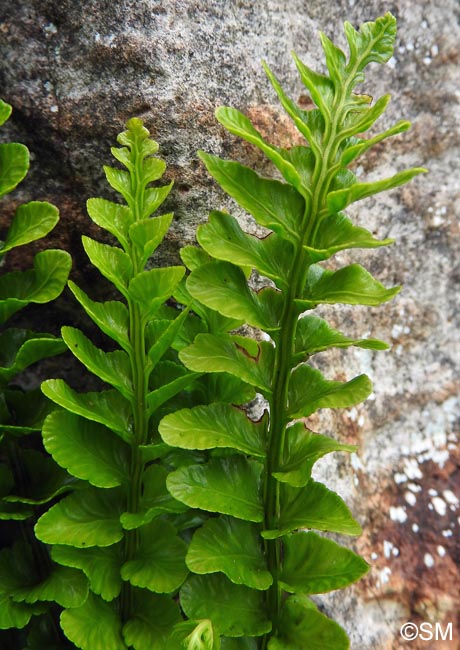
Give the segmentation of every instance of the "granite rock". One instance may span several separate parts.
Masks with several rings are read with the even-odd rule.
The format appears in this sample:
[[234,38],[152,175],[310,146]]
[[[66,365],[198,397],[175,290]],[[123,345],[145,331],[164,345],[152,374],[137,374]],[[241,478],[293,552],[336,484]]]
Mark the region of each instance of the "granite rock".
[[[14,203],[37,198],[54,202],[61,210],[61,222],[46,244],[67,248],[74,257],[73,279],[104,295],[106,287],[85,260],[79,236],[94,233],[85,211],[85,200],[92,196],[108,196],[101,164],[110,162],[109,148],[129,116],[140,116],[157,140],[168,168],[165,179],[176,183],[166,207],[175,211],[174,225],[156,263],[176,262],[180,246],[194,241],[194,231],[212,208],[229,208],[247,228],[254,228],[249,218],[221,193],[197,159],[197,149],[239,159],[265,173],[272,172],[256,150],[232,137],[217,124],[213,113],[218,104],[232,105],[247,113],[265,136],[286,147],[299,139],[263,74],[260,61],[266,59],[292,97],[304,104],[308,101],[289,53],[293,48],[308,65],[321,69],[323,60],[317,33],[320,29],[343,45],[342,21],[348,20],[357,25],[390,10],[399,19],[396,53],[385,68],[370,69],[365,90],[376,97],[390,91],[394,99],[379,125],[386,127],[403,118],[413,121],[412,131],[378,146],[359,164],[370,179],[410,166],[426,166],[431,172],[400,189],[355,205],[351,215],[380,237],[395,237],[397,244],[382,251],[343,253],[338,262],[360,261],[385,284],[403,283],[403,290],[393,302],[376,309],[346,308],[322,311],[347,333],[380,337],[393,343],[391,351],[375,354],[367,350],[333,351],[317,359],[330,378],[342,378],[368,371],[376,386],[372,397],[362,406],[337,413],[320,413],[311,420],[311,425],[361,447],[356,456],[321,461],[316,475],[346,497],[363,525],[364,535],[353,544],[373,566],[367,577],[351,589],[319,599],[324,610],[346,627],[355,650],[386,650],[407,647],[398,632],[405,621],[452,624],[453,641],[413,641],[412,649],[460,647],[459,614],[460,555],[459,396],[460,341],[459,334],[460,92],[460,6],[457,0],[446,0],[439,6],[429,0],[356,1],[252,0],[117,0],[24,0],[19,3],[0,0],[0,96],[15,107],[5,136],[26,143],[33,155],[31,173],[14,195]],[[78,318],[70,295],[65,295],[48,309],[49,329]],[[30,260],[30,252],[9,258],[11,268],[23,268]],[[0,227],[3,231],[12,209],[1,203]],[[43,326],[43,310],[38,318],[33,310],[21,317]]]

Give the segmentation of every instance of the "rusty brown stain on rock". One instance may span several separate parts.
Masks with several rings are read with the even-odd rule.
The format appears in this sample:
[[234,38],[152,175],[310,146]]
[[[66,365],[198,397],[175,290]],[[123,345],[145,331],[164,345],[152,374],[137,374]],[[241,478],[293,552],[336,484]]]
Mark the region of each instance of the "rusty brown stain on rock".
[[[406,620],[420,623],[424,621],[446,625],[452,623],[454,640],[459,639],[460,623],[459,601],[460,595],[460,511],[458,498],[460,494],[460,449],[451,450],[449,459],[443,467],[431,461],[421,464],[424,478],[415,478],[399,483],[388,480],[388,475],[373,477],[371,482],[365,472],[359,474],[360,488],[365,506],[365,519],[364,534],[357,540],[357,550],[371,562],[371,572],[354,587],[366,601],[394,599],[409,616]],[[410,647],[423,650],[427,647],[426,641],[411,642]],[[449,646],[441,644],[435,648],[453,648],[451,641]]]

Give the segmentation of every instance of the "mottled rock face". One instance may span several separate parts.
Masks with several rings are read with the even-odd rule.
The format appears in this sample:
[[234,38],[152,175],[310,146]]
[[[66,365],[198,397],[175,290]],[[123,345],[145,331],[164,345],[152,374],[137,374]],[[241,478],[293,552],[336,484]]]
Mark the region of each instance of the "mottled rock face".
[[[74,279],[102,295],[107,288],[86,262],[80,244],[81,233],[94,233],[84,209],[87,197],[107,194],[101,166],[110,162],[109,148],[128,117],[140,115],[159,143],[175,186],[166,208],[175,210],[176,221],[157,263],[177,259],[179,246],[194,241],[194,230],[212,207],[230,209],[248,228],[254,227],[209,178],[196,156],[197,148],[237,158],[268,174],[272,172],[257,150],[225,133],[213,117],[215,106],[228,103],[244,111],[271,141],[290,147],[299,137],[278,105],[259,64],[266,58],[292,97],[308,107],[308,100],[289,54],[293,48],[311,67],[323,67],[317,31],[321,29],[343,45],[342,22],[347,19],[356,25],[390,10],[398,17],[399,32],[395,55],[386,68],[369,72],[365,91],[377,97],[390,90],[394,99],[381,123],[388,126],[402,118],[414,121],[412,132],[377,147],[359,165],[372,179],[412,165],[425,165],[431,172],[401,189],[354,206],[352,217],[381,237],[395,237],[397,244],[386,250],[340,254],[339,263],[359,260],[385,284],[404,283],[404,289],[392,303],[376,309],[346,308],[327,312],[332,321],[350,335],[369,333],[392,342],[391,352],[375,354],[367,350],[334,351],[318,359],[330,378],[343,378],[367,371],[376,383],[373,397],[360,407],[335,414],[324,412],[312,419],[313,426],[361,446],[357,456],[323,461],[317,475],[350,500],[365,532],[355,545],[373,566],[367,578],[349,590],[321,599],[326,611],[346,626],[356,650],[382,650],[404,647],[398,632],[404,621],[452,623],[453,640],[413,641],[411,648],[460,648],[458,612],[460,575],[459,509],[459,315],[458,310],[460,185],[459,181],[460,11],[459,1],[397,0],[390,2],[271,0],[214,2],[175,0],[76,1],[64,0],[0,0],[0,95],[15,107],[14,117],[4,134],[27,144],[33,153],[32,172],[14,195],[14,201],[48,199],[60,207],[62,219],[49,243],[67,248],[74,255]],[[49,329],[78,318],[70,295],[48,309]],[[15,269],[25,266],[31,258],[23,254],[8,261]],[[44,329],[43,309],[38,318],[33,310],[22,315]],[[11,201],[0,213],[2,231],[11,213]]]

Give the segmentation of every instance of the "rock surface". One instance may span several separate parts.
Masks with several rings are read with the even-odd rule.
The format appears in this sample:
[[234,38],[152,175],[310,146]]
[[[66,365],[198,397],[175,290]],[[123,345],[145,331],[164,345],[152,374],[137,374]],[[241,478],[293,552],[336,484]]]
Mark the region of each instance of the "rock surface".
[[[36,199],[53,201],[61,210],[61,222],[46,244],[68,248],[74,257],[73,279],[97,292],[106,289],[86,263],[80,243],[81,234],[93,232],[84,208],[87,197],[107,194],[101,164],[110,162],[109,148],[129,116],[141,116],[156,139],[169,168],[165,178],[176,180],[167,208],[174,210],[177,218],[158,262],[176,260],[180,245],[193,242],[195,226],[206,219],[209,209],[227,207],[245,223],[250,223],[210,180],[195,153],[200,149],[239,159],[267,173],[269,169],[256,151],[225,133],[215,121],[214,108],[223,103],[242,109],[273,142],[289,147],[298,136],[275,99],[259,62],[266,59],[292,97],[303,103],[306,97],[289,54],[293,48],[308,65],[321,68],[323,59],[317,34],[320,29],[343,45],[342,23],[345,19],[357,25],[390,10],[398,19],[398,45],[388,66],[368,72],[366,90],[375,97],[390,91],[394,98],[380,126],[388,126],[402,118],[413,121],[413,131],[376,148],[361,164],[371,177],[382,176],[412,165],[425,165],[431,172],[403,188],[356,205],[352,215],[380,237],[393,236],[398,243],[387,250],[341,255],[340,262],[358,259],[385,284],[403,283],[404,289],[392,303],[376,309],[343,308],[328,315],[348,333],[380,337],[393,343],[391,352],[374,354],[367,350],[333,352],[319,359],[331,379],[368,372],[376,384],[372,398],[356,409],[317,416],[313,424],[361,447],[352,459],[338,457],[321,465],[318,476],[347,497],[365,530],[355,545],[373,566],[367,578],[352,588],[321,599],[324,609],[347,628],[354,650],[387,650],[407,647],[398,630],[405,621],[452,624],[452,640],[418,638],[409,645],[415,650],[460,648],[459,611],[460,557],[459,390],[460,344],[459,337],[460,89],[460,6],[457,0],[444,0],[440,7],[428,0],[367,1],[233,0],[226,2],[195,0],[89,0],[83,3],[66,0],[0,0],[0,96],[14,106],[14,117],[3,137],[25,142],[33,153],[31,174],[14,195],[14,202]],[[66,295],[50,309],[48,329],[75,319],[72,298]],[[0,227],[3,231],[11,215],[11,201],[0,211]],[[30,260],[27,255],[9,259],[11,267],[23,268]],[[35,319],[33,310],[20,318]]]

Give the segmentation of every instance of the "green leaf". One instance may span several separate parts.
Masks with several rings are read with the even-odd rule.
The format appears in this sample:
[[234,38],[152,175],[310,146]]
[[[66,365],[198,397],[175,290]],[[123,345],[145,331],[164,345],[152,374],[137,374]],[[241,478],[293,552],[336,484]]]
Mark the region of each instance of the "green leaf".
[[[150,365],[150,370],[153,370],[164,355],[180,335],[183,325],[189,314],[189,309],[185,309],[171,321],[167,321],[167,326],[162,330],[160,335],[156,337],[154,341],[148,349],[148,354]],[[149,324],[152,326],[159,321],[155,321]],[[147,336],[149,331],[147,330]]]
[[235,218],[226,213],[214,211],[210,214],[208,223],[199,226],[197,232],[197,239],[201,246],[215,258],[243,267],[248,266],[256,269],[263,275],[274,280],[277,285],[287,288],[287,278],[289,271],[287,263],[290,259],[293,253],[292,245],[279,237],[274,233],[262,239],[255,236],[246,234],[241,228]]
[[272,474],[277,480],[295,487],[303,487],[309,482],[313,465],[326,454],[337,451],[353,452],[357,450],[357,446],[342,444],[329,437],[309,431],[302,422],[297,422],[286,430],[284,445],[280,464]]
[[[166,168],[164,161],[157,158],[148,158],[140,161],[133,159],[131,164],[127,159],[123,156],[123,163],[132,167],[129,173],[125,171],[104,165],[104,170],[107,180],[112,187],[123,196],[129,206],[135,205],[138,201],[138,197],[133,195],[137,184],[143,189],[152,181],[158,180],[163,174]],[[137,175],[136,183],[132,183],[132,176]],[[122,150],[112,149],[112,153],[121,152]],[[122,156],[115,156],[121,160]],[[134,170],[134,162],[136,165],[136,170]]]
[[142,216],[143,219],[147,219],[164,201],[168,195],[171,190],[173,185],[173,180],[169,185],[156,188],[146,188],[144,192],[144,208]]
[[90,217],[95,224],[111,233],[119,242],[128,253],[129,247],[129,238],[128,234],[129,226],[133,223],[134,219],[133,215],[130,209],[126,206],[119,204],[100,198],[92,198],[87,201],[87,210]]
[[118,343],[126,352],[131,353],[131,346],[128,333],[129,325],[129,314],[125,305],[118,301],[97,302],[92,300],[76,285],[70,280],[68,285],[75,297],[82,306],[88,315],[103,332]]
[[12,249],[26,244],[41,238],[48,234],[54,227],[58,221],[59,217],[59,212],[56,207],[46,202],[33,201],[23,205],[19,206],[11,223],[5,240],[2,247],[0,245],[0,254],[3,254]]
[[44,396],[39,388],[29,390],[26,392],[16,386],[0,392],[0,409],[2,410],[1,417],[3,421],[1,429],[2,433],[9,434],[18,437],[41,429],[44,419],[54,408],[53,403]]
[[67,609],[61,613],[61,627],[68,639],[83,650],[128,650],[121,636],[121,621],[116,608],[90,592],[89,597],[83,605],[77,608]]
[[9,503],[5,501],[0,501],[0,521],[23,521],[33,516],[33,510],[29,507],[23,504],[17,503]]
[[332,106],[334,99],[334,86],[330,79],[326,76],[318,73],[314,71],[307,66],[293,53],[294,60],[301,77],[302,81],[309,91],[314,102],[326,119],[330,120]]
[[50,566],[50,570],[43,576],[43,567],[37,566],[31,546],[23,542],[17,542],[10,548],[4,549],[0,554],[0,592],[5,588],[15,602],[32,605],[39,601],[47,601],[56,602],[63,607],[77,607],[85,601],[88,595],[88,584],[86,578],[81,572],[54,564]]
[[202,397],[198,401],[229,403],[235,405],[243,405],[255,398],[256,393],[254,388],[246,384],[236,377],[225,373],[210,373],[202,376],[198,381]]
[[[296,145],[287,149],[281,149],[279,150],[284,159],[292,165],[293,165],[298,173],[302,183],[302,187],[306,189],[311,186],[316,163],[315,156],[311,147],[302,145]],[[316,113],[319,111],[311,111]]]
[[262,464],[239,456],[232,457],[211,459],[206,465],[195,465],[180,468],[168,476],[167,483],[168,489],[174,497],[190,507],[230,515],[244,520],[258,522],[262,521],[264,516],[260,493]]
[[221,637],[221,650],[257,650],[257,640],[252,638],[246,637],[236,637],[232,638],[226,637]]
[[350,137],[364,132],[370,128],[384,112],[391,98],[389,93],[378,99],[374,105],[365,108],[363,107],[357,111],[350,111],[344,121],[344,128],[340,135],[340,140],[342,141]]
[[221,574],[197,576],[190,577],[181,588],[180,597],[181,606],[188,617],[194,619],[210,619],[223,635],[232,637],[251,636],[259,636],[271,631],[271,623],[265,613],[262,592],[243,586],[237,585],[229,581]]
[[7,497],[5,497],[5,501],[12,503],[34,504],[39,505],[47,503],[63,492],[68,492],[75,480],[55,464],[53,460],[39,451],[32,449],[18,449],[16,461],[21,464],[24,477],[15,487]]
[[127,442],[131,441],[131,405],[116,390],[109,390],[96,392],[78,393],[72,389],[62,379],[51,379],[42,383],[41,388],[45,395],[60,406],[75,414],[103,425],[111,429]]
[[181,248],[180,253],[181,260],[190,271],[194,271],[201,266],[212,261],[213,261],[210,255],[206,253],[206,251],[196,246],[188,245]]
[[235,584],[242,584],[254,589],[265,590],[269,588],[273,581],[272,575],[267,569],[263,552],[261,547],[259,529],[254,524],[231,517],[223,516],[209,519],[204,525],[195,532],[189,547],[186,559],[187,565],[192,573],[203,574],[222,572]]
[[[198,332],[209,331],[214,333],[223,332],[227,332],[233,329],[240,327],[244,322],[242,318],[228,318],[221,314],[208,308],[198,301],[194,301],[186,286],[186,284],[183,280],[178,286],[173,297],[180,303],[190,305],[193,309],[197,317],[191,316],[190,320],[185,322],[185,326],[189,325],[185,332],[186,344],[190,343]],[[186,266],[192,271],[213,260],[203,249],[192,246],[187,246],[180,251],[181,258]]]
[[325,55],[327,68],[329,72],[330,77],[333,82],[335,90],[335,94],[338,95],[342,89],[345,75],[345,68],[346,60],[345,55],[342,50],[333,43],[324,33],[320,32],[320,38]]
[[301,528],[313,528],[319,530],[344,534],[355,536],[361,534],[361,527],[353,518],[350,511],[342,499],[334,492],[328,489],[322,484],[311,479],[304,488],[300,490],[283,483],[281,489],[281,503],[279,524],[277,530],[267,530],[262,532],[262,536],[266,539],[274,539]]
[[149,258],[163,240],[170,227],[173,217],[173,213],[170,213],[150,219],[144,219],[136,222],[130,226],[129,231],[130,238],[140,252],[140,266],[144,266]]
[[155,181],[161,178],[164,173],[166,168],[166,164],[163,160],[156,158],[150,157],[143,160],[141,175],[142,181],[143,188],[144,187],[151,182]]
[[62,328],[61,333],[63,339],[76,358],[84,364],[88,370],[104,381],[110,384],[115,388],[128,400],[132,399],[133,395],[130,360],[126,352],[119,350],[111,352],[105,352],[98,348],[79,330],[75,328],[66,326]]
[[389,239],[379,240],[374,238],[370,232],[363,228],[354,225],[342,212],[328,216],[320,222],[313,246],[304,245],[304,248],[308,253],[311,260],[315,262],[325,260],[341,250],[353,248],[375,248],[391,244],[395,240]]
[[290,418],[307,417],[320,408],[340,408],[349,407],[364,401],[372,391],[372,384],[369,378],[363,374],[347,382],[326,380],[319,371],[306,364],[301,364],[292,373],[289,385],[289,399],[288,410]]
[[175,648],[180,648],[182,650],[221,650],[221,643],[219,634],[214,628],[209,618],[201,621],[191,620],[183,621],[175,626],[171,637],[170,644]]
[[196,449],[231,448],[254,456],[265,457],[265,433],[266,425],[264,421],[252,422],[243,411],[224,403],[214,403],[206,406],[198,406],[191,409],[183,409],[167,415],[161,422],[159,426],[159,432],[163,439],[168,445],[185,449]]
[[52,301],[62,292],[71,267],[71,258],[67,252],[59,250],[44,250],[34,256],[34,268],[26,271],[14,271],[3,275],[0,287],[0,324],[4,323],[13,314],[32,302],[42,304]]
[[139,449],[141,453],[143,461],[146,463],[160,459],[167,455],[170,451],[170,447],[166,444],[162,442],[144,445],[139,445]]
[[389,178],[367,183],[357,183],[346,188],[333,191],[328,194],[327,199],[327,208],[330,213],[337,213],[344,209],[350,204],[381,192],[395,188],[406,183],[416,176],[422,173],[426,173],[427,170],[423,168],[414,168],[402,171]]
[[132,158],[131,152],[130,152],[129,148],[125,147],[119,148],[115,147],[111,147],[111,152],[114,158],[120,162],[128,168],[129,172],[133,172],[135,168],[135,162]]
[[118,134],[117,138],[117,142],[121,144],[137,151],[143,159],[145,157],[154,154],[158,151],[159,146],[157,142],[150,138],[150,134],[140,118],[135,117],[129,119],[126,125],[127,130]]
[[167,469],[159,464],[151,464],[144,472],[142,484],[142,495],[140,499],[137,512],[125,512],[121,515],[120,520],[123,527],[128,530],[138,528],[150,522],[157,516],[167,513],[180,513],[185,510],[184,505],[171,496],[166,487]]
[[0,99],[0,126],[4,124],[9,118],[11,116],[12,110],[12,106],[9,104]]
[[33,576],[20,576],[27,579],[22,581],[25,586],[18,586],[13,593],[13,599],[18,602],[24,602],[32,605],[38,601],[45,601],[55,602],[64,607],[77,607],[83,604],[86,600],[88,596],[88,584],[86,578],[81,572],[74,569],[63,566],[53,565],[51,572],[45,579],[37,583],[32,581]]
[[0,334],[0,381],[7,382],[15,375],[31,365],[44,358],[47,358],[64,352],[66,348],[62,340],[47,334],[39,334],[23,329],[9,328]]
[[15,484],[15,481],[11,469],[4,463],[0,463],[0,499],[7,495],[11,490]]
[[185,269],[179,265],[174,267],[158,268],[140,272],[132,279],[129,285],[129,297],[141,306],[145,318],[151,317],[158,309],[172,294],[184,275]]
[[[298,231],[304,215],[305,205],[303,197],[292,187],[279,181],[263,178],[251,169],[237,162],[224,160],[203,152],[198,153],[205,164],[210,174],[217,180],[224,190],[255,218],[257,223],[274,231],[281,237],[296,242],[298,238]],[[276,157],[284,168],[291,166],[278,153]],[[217,109],[224,111],[229,111],[232,109]],[[297,173],[292,166],[293,175]]]
[[[199,372],[227,372],[236,376],[245,382],[258,388],[266,396],[271,395],[271,384],[274,352],[271,344],[264,342],[255,346],[258,350],[249,352],[245,346],[246,340],[242,337],[237,338],[224,334],[198,334],[192,345],[181,351],[179,356],[184,365],[191,370]],[[247,339],[249,346],[253,343],[252,339]]]
[[19,602],[15,602],[12,597],[16,589],[22,586],[23,580],[27,581],[31,573],[35,574],[30,546],[23,542],[16,542],[11,548],[5,548],[0,551],[0,630],[5,629],[16,628],[20,629],[26,626],[33,615],[42,613],[44,607],[40,603],[36,604],[30,604]]
[[318,304],[356,304],[372,306],[376,306],[391,299],[399,292],[401,287],[386,288],[361,266],[356,263],[335,271],[324,269],[317,265],[310,266],[308,273],[307,281],[302,298],[296,301],[301,308],[305,307],[309,308]]
[[[133,611],[134,616],[123,625],[123,634],[126,644],[136,650],[164,650],[169,647],[169,637],[175,625],[181,621],[178,605],[168,597],[151,593],[147,591],[136,589]],[[90,650],[99,650],[96,648]]]
[[47,544],[59,544],[70,545],[80,548],[96,546],[104,547],[109,546],[121,540],[123,536],[123,531],[119,520],[122,509],[122,500],[120,492],[116,489],[99,490],[91,487],[77,492],[63,499],[44,514],[38,521],[35,527],[35,533],[38,539]]
[[131,279],[133,271],[130,256],[117,247],[101,243],[83,235],[82,240],[83,246],[90,261],[101,273],[105,277],[126,297],[128,296],[128,285]]
[[353,339],[346,336],[339,331],[330,327],[326,321],[314,315],[309,315],[300,319],[297,325],[295,341],[295,354],[294,361],[301,361],[306,357],[328,349],[332,347],[341,348],[346,348],[350,346],[356,346],[361,348],[377,350],[383,350],[388,349],[388,345],[382,341],[375,339]]
[[380,17],[374,22],[367,22],[360,25],[359,31],[355,30],[348,21],[344,23],[344,28],[350,50],[350,62],[349,66],[357,66],[360,71],[370,63],[374,62],[382,64],[387,62],[391,58],[396,34],[396,18],[388,11],[384,16]]
[[122,582],[120,574],[120,568],[122,563],[121,544],[115,544],[105,548],[94,547],[90,548],[75,548],[71,546],[66,546],[56,545],[52,547],[51,554],[54,561],[62,565],[76,568],[81,570],[89,580],[91,591],[100,596],[106,601],[110,601],[117,597],[121,592]]
[[147,405],[150,413],[154,413],[160,406],[185,389],[199,376],[197,373],[192,373],[188,372],[182,367],[170,362],[163,362],[157,366],[157,372],[162,369],[167,365],[175,367],[179,369],[180,374],[170,381],[165,381],[164,385],[148,393],[147,398]]
[[248,287],[244,273],[240,268],[227,262],[212,262],[202,266],[191,273],[187,281],[187,288],[192,296],[208,307],[217,311],[228,317],[243,319],[250,325],[269,331],[277,330],[279,326],[276,310],[280,308],[274,291],[270,290],[271,305],[269,300],[261,300],[261,296]]
[[[233,108],[220,106],[216,111],[216,118],[228,131],[242,138],[258,147],[275,165],[281,173],[287,182],[297,188],[302,188],[301,178],[293,165],[285,159],[280,150],[276,147],[267,143],[245,115]],[[293,233],[293,237],[297,239],[297,227]]]
[[336,623],[323,614],[317,611],[315,607],[307,597],[301,596],[292,596],[285,601],[281,615],[281,619],[278,627],[279,631],[277,635],[271,638],[268,644],[268,650],[317,650],[349,650],[350,646],[348,637],[342,628]]
[[121,569],[121,577],[137,587],[145,588],[158,593],[168,593],[177,590],[184,581],[188,573],[185,561],[185,555],[187,547],[184,541],[177,536],[176,530],[172,524],[163,520],[156,520],[140,529],[140,543],[133,558],[124,563]]
[[108,182],[115,190],[121,194],[130,206],[134,202],[135,198],[132,193],[131,177],[129,172],[108,166],[104,166],[103,168]]
[[341,165],[346,166],[360,155],[376,144],[387,138],[401,133],[408,130],[411,126],[411,123],[405,120],[401,120],[391,128],[383,132],[365,140],[360,138],[350,139],[351,144],[347,144],[342,155],[341,161]]
[[115,487],[127,482],[129,473],[129,447],[104,426],[71,413],[64,411],[55,411],[46,418],[42,432],[45,448],[57,463],[78,478],[89,481],[94,486],[104,488]]
[[43,612],[42,606],[38,605],[33,606],[21,603],[17,603],[12,600],[8,593],[3,592],[1,584],[0,587],[0,630],[5,630],[13,628],[20,629],[24,628],[29,622],[32,616]]
[[27,629],[27,645],[23,650],[42,650],[46,647],[46,650],[72,650],[73,644],[63,638],[57,638],[56,631],[56,623],[46,611],[45,613],[32,619]]
[[285,590],[289,592],[308,594],[314,594],[323,593],[346,587],[359,579],[371,568],[360,556],[328,539],[322,537],[312,532],[298,532],[284,539],[283,547],[284,551],[282,571],[279,577],[280,583]]
[[29,152],[26,146],[16,143],[1,143],[0,148],[0,196],[3,196],[13,190],[25,177],[29,168]]
[[[297,104],[290,99],[286,94],[275,76],[267,65],[263,62],[264,70],[280,100],[283,107],[294,122],[297,128],[304,136],[309,143],[314,154],[317,157],[321,155],[322,135],[324,131],[324,120],[320,112],[316,110],[304,110],[299,108]],[[304,186],[305,191],[304,195],[311,197],[311,187]],[[302,188],[296,186],[296,187],[302,194]]]

